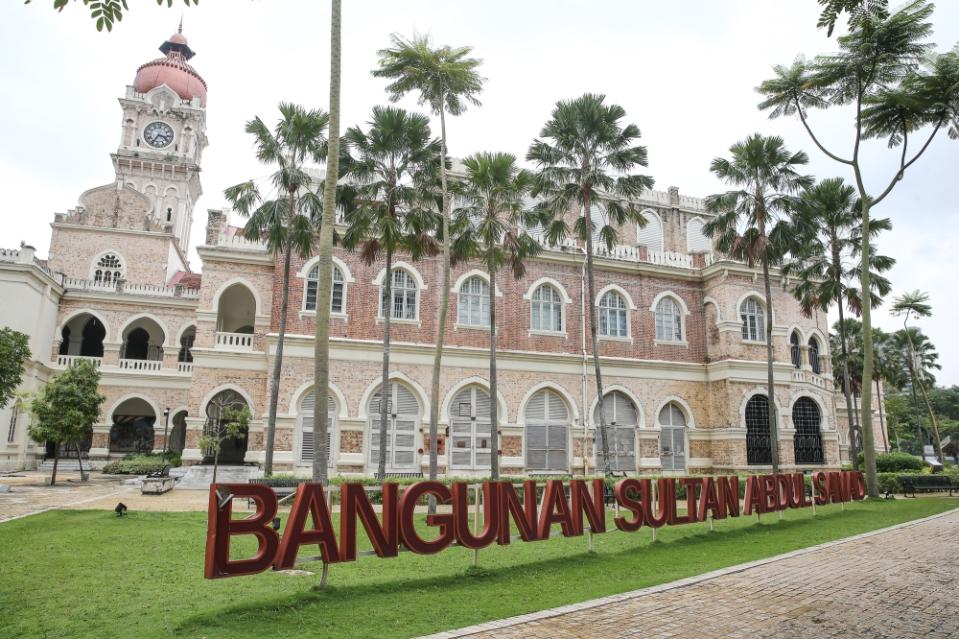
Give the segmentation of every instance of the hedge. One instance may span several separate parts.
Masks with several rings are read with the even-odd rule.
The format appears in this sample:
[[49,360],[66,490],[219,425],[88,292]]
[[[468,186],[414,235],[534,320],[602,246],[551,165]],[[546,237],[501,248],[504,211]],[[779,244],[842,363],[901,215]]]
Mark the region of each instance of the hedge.
[[[892,452],[876,454],[876,468],[878,473],[892,473],[906,471],[920,471],[926,469],[926,463],[922,458],[903,452]],[[859,453],[859,465],[863,468],[863,454]]]
[[182,459],[178,453],[169,452],[157,454],[140,454],[128,455],[121,459],[109,462],[101,470],[105,474],[143,475],[160,471],[166,466],[176,467],[180,465]]

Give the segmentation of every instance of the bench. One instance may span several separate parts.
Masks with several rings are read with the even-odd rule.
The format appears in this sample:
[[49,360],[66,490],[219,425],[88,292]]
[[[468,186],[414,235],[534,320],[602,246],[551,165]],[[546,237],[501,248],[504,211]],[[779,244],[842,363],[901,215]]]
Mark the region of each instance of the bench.
[[247,480],[249,484],[265,485],[271,488],[280,500],[295,493],[299,484],[309,480],[290,479],[254,478]]
[[400,472],[396,473],[385,473],[385,479],[422,479],[425,475],[421,472]]
[[176,478],[169,476],[170,466],[166,464],[161,470],[148,473],[141,481],[141,494],[151,494],[158,495],[163,494],[173,489],[176,483]]
[[942,492],[949,491],[949,496],[953,496],[955,492],[959,491],[959,487],[948,475],[919,475],[915,476],[908,476],[899,478],[904,497],[916,497],[919,492]]

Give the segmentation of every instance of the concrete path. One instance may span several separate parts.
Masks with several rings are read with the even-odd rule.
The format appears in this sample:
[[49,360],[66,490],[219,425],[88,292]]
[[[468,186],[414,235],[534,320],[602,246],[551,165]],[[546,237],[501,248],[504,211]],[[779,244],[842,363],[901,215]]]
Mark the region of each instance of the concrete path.
[[959,548],[959,509],[945,514],[766,560],[656,587],[431,636],[431,639],[450,639],[454,637],[515,639],[654,638],[802,638],[817,639],[838,637],[884,639],[924,638],[941,639],[959,637],[959,565],[955,549]]

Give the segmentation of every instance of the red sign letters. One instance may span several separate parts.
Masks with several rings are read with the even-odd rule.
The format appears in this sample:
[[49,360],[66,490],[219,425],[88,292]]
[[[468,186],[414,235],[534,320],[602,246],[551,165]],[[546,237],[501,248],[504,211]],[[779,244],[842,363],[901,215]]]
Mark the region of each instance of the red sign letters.
[[[513,530],[522,542],[549,539],[556,524],[564,537],[583,535],[587,524],[591,533],[606,533],[603,479],[569,481],[548,480],[539,499],[535,481],[524,481],[520,492],[511,482],[493,481],[482,483],[483,527],[474,531],[470,525],[470,484],[423,481],[400,489],[396,483],[384,483],[382,490],[382,512],[378,516],[362,484],[341,484],[339,532],[335,531],[325,493],[321,484],[305,483],[299,486],[282,536],[271,527],[279,506],[275,492],[267,486],[251,484],[213,484],[210,488],[205,577],[211,579],[293,568],[301,546],[318,547],[321,558],[329,564],[356,560],[358,523],[362,526],[377,556],[395,558],[401,546],[417,554],[435,554],[454,544],[477,550],[495,544],[510,544]],[[740,516],[739,476],[659,478],[655,479],[622,478],[612,490],[621,512],[613,522],[619,531],[634,532],[646,525],[653,528]],[[746,515],[812,506],[801,473],[746,477],[742,512]],[[864,499],[865,482],[861,472],[816,472],[812,477],[812,498],[817,505]],[[440,504],[451,504],[451,511],[427,516],[425,524],[436,531],[428,540],[416,529],[415,506],[432,494]],[[237,559],[229,557],[232,537],[252,534],[258,541],[258,551],[251,557]],[[256,505],[255,513],[243,519],[232,519],[232,499],[251,499]],[[678,486],[685,488],[685,514],[678,514]]]

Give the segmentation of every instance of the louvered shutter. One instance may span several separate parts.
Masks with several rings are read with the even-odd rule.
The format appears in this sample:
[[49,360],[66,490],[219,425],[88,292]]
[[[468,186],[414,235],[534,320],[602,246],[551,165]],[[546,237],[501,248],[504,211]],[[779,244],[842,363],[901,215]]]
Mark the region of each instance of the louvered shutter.
[[[409,389],[399,384],[390,384],[387,399],[387,432],[385,444],[387,448],[387,466],[400,469],[409,469],[416,464],[415,438],[416,426],[419,418],[419,406],[415,397]],[[369,401],[368,408],[370,419],[370,464],[379,463],[381,394],[378,390]]]
[[556,394],[544,389],[536,393],[528,402],[525,413],[526,422],[527,468],[535,470],[568,470],[568,411],[562,399]]
[[[301,434],[300,451],[300,459],[305,462],[312,461],[314,452],[315,442],[313,430],[313,421],[315,406],[315,392],[310,392],[302,401],[300,411]],[[334,430],[335,418],[337,411],[335,401],[332,395],[328,395],[328,434],[332,442],[332,437]],[[332,446],[328,446],[328,464],[332,467],[334,456]]]
[[702,219],[698,218],[692,218],[687,225],[687,251],[691,253],[698,252],[708,252],[712,250],[712,242],[710,238],[704,234],[703,229],[704,223]]
[[650,212],[644,212],[644,216],[647,222],[645,226],[637,229],[637,245],[646,246],[647,250],[661,252],[664,250],[663,245],[663,229],[662,224],[658,216]]
[[451,435],[449,444],[450,450],[450,460],[451,466],[461,468],[468,468],[472,465],[473,433],[473,426],[472,422],[473,412],[472,389],[468,388],[458,393],[451,408],[450,422],[451,428]]

